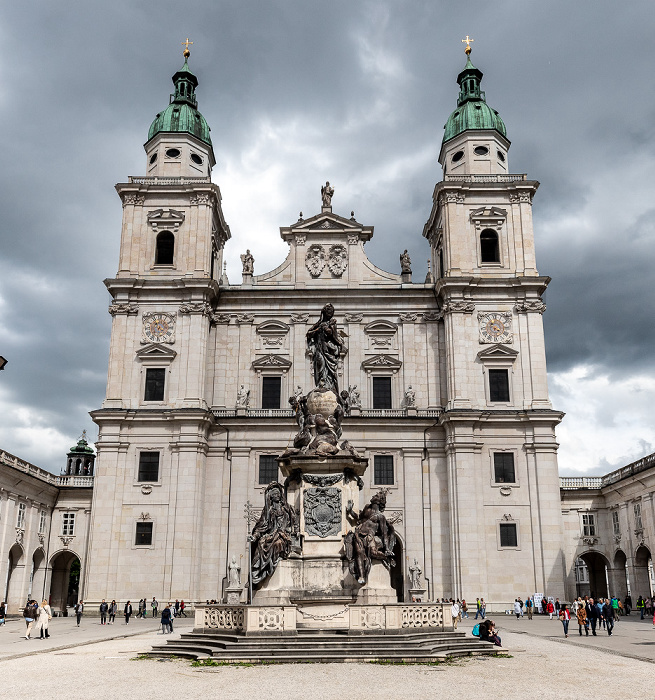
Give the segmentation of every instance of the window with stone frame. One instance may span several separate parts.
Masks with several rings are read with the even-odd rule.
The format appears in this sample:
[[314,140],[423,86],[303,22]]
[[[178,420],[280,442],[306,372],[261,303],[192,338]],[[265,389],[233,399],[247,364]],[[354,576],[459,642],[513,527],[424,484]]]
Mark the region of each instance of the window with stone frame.
[[392,409],[392,398],[391,377],[385,376],[372,377],[373,385],[373,409]]
[[136,523],[135,534],[135,546],[151,546],[153,538],[153,523],[151,522],[142,521]]
[[493,454],[494,464],[494,475],[495,483],[516,483],[515,474],[514,453],[510,452],[496,452]]
[[45,510],[41,510],[40,512],[39,523],[38,533],[41,534],[45,533],[47,521],[47,514]]
[[61,534],[65,536],[73,536],[75,529],[75,513],[62,513],[62,529]]
[[157,482],[159,479],[160,453],[151,451],[139,452],[138,478],[136,479],[140,482]]
[[144,401],[164,401],[165,387],[165,382],[166,368],[147,368],[146,372]]
[[510,401],[509,380],[509,371],[506,369],[488,369],[489,387],[489,398],[490,402],[504,402],[506,403]]
[[394,485],[394,464],[392,455],[374,455],[374,485]]
[[480,235],[480,258],[482,263],[499,263],[500,261],[498,233],[492,229],[484,229]]
[[518,545],[517,527],[516,523],[502,523],[499,525],[500,543],[500,547],[517,547]]
[[635,502],[633,508],[635,525],[635,529],[639,530],[643,530],[641,507],[641,502]]
[[19,503],[18,506],[17,522],[16,527],[20,529],[24,528],[26,513],[26,503]]
[[258,476],[258,484],[263,485],[267,485],[278,480],[278,465],[275,455],[259,455]]
[[582,516],[582,520],[583,536],[596,536],[596,521],[594,513],[583,513]]
[[281,384],[282,380],[281,376],[262,376],[262,409],[280,409],[281,393]]
[[617,537],[620,533],[620,529],[619,514],[618,510],[612,510],[612,518],[613,534]]
[[173,233],[169,231],[162,231],[157,235],[156,244],[155,265],[165,265],[170,266],[174,264],[174,256],[175,238]]

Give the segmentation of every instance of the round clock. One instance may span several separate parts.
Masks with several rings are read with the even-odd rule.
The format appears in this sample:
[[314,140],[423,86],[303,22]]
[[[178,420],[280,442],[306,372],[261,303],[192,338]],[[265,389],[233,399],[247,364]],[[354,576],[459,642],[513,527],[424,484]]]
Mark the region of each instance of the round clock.
[[146,338],[152,342],[169,342],[173,335],[173,320],[168,314],[156,313],[148,316],[144,321],[144,334]]
[[505,332],[505,328],[504,324],[501,319],[497,317],[494,317],[487,321],[485,328],[486,332],[491,338],[496,339],[502,336]]

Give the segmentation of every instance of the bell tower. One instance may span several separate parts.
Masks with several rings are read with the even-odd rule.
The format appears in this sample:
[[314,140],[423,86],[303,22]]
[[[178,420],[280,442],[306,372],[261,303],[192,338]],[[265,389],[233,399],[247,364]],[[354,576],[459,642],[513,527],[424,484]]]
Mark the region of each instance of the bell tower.
[[445,174],[434,190],[432,211],[423,231],[431,246],[436,295],[444,322],[446,406],[440,421],[446,433],[446,460],[453,512],[451,541],[453,587],[456,595],[478,590],[486,598],[500,594],[488,572],[505,571],[505,586],[519,585],[518,576],[524,576],[523,589],[563,591],[561,556],[561,524],[555,429],[563,414],[552,410],[548,392],[542,315],[546,307],[541,298],[551,278],[540,276],[536,266],[531,204],[539,184],[525,175],[508,172],[509,142],[503,120],[487,103],[481,87],[482,72],[471,63],[469,43],[465,68],[458,74],[459,93],[456,108],[446,122],[439,160]]

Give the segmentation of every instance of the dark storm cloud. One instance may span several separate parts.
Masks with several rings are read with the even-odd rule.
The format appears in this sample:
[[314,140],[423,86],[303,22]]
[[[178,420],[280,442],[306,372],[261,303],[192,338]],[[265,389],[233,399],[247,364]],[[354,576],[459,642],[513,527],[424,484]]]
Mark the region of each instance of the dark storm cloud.
[[464,64],[461,36],[475,37],[473,61],[483,72],[488,103],[503,115],[511,141],[510,168],[542,181],[533,207],[539,270],[553,277],[545,319],[550,369],[563,372],[583,363],[602,375],[652,374],[653,310],[650,264],[653,241],[652,180],[655,175],[655,97],[649,87],[653,56],[643,48],[655,24],[650,3],[486,2],[252,2],[24,2],[5,8],[0,65],[0,125],[4,134],[0,194],[0,353],[11,361],[0,377],[0,404],[5,414],[1,446],[56,471],[61,463],[61,449],[91,424],[86,411],[99,406],[104,394],[110,323],[103,280],[116,272],[122,208],[112,185],[144,170],[143,143],[153,116],[167,104],[172,75],[181,63],[181,42],[187,35],[193,40],[191,64],[199,79],[199,107],[209,121],[218,163],[213,177],[221,187],[233,238],[226,250],[232,279],[238,281],[237,255],[250,244],[257,260],[257,273],[276,266],[286,254],[276,229],[319,208],[318,189],[327,178],[336,186],[335,210],[375,226],[375,237],[366,250],[375,264],[397,272],[399,247],[409,247],[417,281],[425,276],[428,248],[421,236],[440,169],[436,160],[445,122],[457,101],[456,75]]

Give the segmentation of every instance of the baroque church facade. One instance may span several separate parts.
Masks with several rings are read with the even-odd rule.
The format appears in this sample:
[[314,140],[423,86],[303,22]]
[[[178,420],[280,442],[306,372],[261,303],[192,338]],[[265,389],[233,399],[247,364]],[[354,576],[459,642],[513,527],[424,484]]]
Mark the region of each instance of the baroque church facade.
[[447,121],[439,161],[444,173],[427,205],[423,234],[431,248],[431,271],[426,280],[413,281],[407,257],[399,274],[377,268],[365,254],[374,229],[333,207],[329,184],[317,213],[279,229],[290,250],[284,262],[269,272],[254,274],[250,252],[244,255],[242,284],[230,283],[223,271],[224,246],[234,244],[222,211],[220,187],[210,180],[215,157],[208,124],[197,108],[197,80],[187,62],[173,77],[175,91],[167,108],[158,114],[148,133],[145,174],[116,185],[123,207],[120,253],[116,277],[104,281],[111,296],[112,329],[106,399],[91,415],[100,430],[86,569],[85,599],[152,597],[200,601],[224,598],[229,562],[234,555],[247,581],[249,531],[261,510],[265,486],[280,478],[276,458],[289,446],[297,427],[287,398],[314,386],[305,335],[326,303],[332,303],[345,346],[338,365],[339,390],[348,392],[349,411],[343,421],[343,435],[368,461],[361,503],[383,488],[387,494],[387,515],[398,535],[393,584],[401,601],[409,594],[409,567],[418,561],[430,597],[476,597],[501,602],[535,590],[563,597],[565,574],[555,429],[562,416],[549,402],[542,318],[544,292],[550,279],[537,272],[531,208],[538,182],[510,171],[506,127],[481,90],[482,75],[469,57],[460,76],[457,106]]

